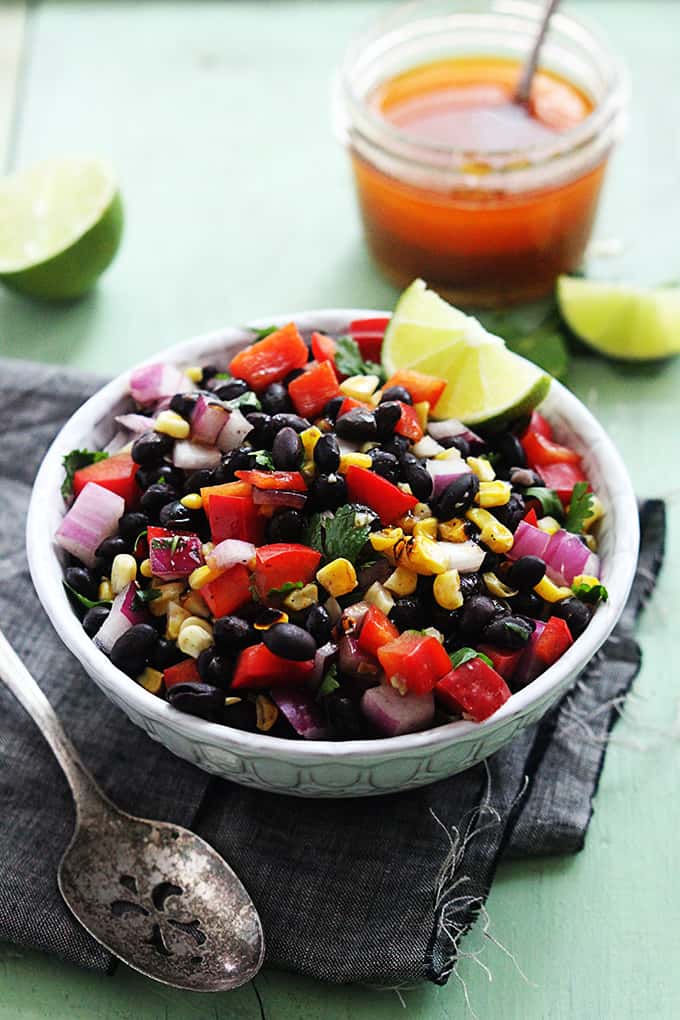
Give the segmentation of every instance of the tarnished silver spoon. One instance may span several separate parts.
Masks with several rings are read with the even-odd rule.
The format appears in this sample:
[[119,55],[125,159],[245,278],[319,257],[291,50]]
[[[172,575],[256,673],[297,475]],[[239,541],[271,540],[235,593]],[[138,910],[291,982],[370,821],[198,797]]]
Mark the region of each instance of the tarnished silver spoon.
[[199,991],[221,991],[235,988],[252,979],[261,967],[264,954],[264,940],[259,916],[244,886],[226,862],[203,839],[177,825],[138,818],[119,810],[101,791],[80,760],[46,697],[0,631],[0,677],[33,719],[50,746],[69,782],[76,806],[75,833],[59,864],[58,885],[65,902],[82,926],[111,953],[142,974],[171,986]]
[[541,49],[547,33],[551,19],[559,6],[560,0],[546,0],[545,7],[534,43],[528,56],[523,65],[514,98],[516,102],[525,105],[529,103],[533,78],[537,68]]

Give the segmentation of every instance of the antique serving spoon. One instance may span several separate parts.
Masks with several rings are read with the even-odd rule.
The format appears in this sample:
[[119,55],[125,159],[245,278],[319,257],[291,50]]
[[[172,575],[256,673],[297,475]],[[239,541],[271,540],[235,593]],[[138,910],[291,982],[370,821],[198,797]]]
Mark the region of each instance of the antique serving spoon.
[[559,6],[560,0],[547,0],[538,31],[532,49],[523,65],[514,98],[516,102],[525,105],[529,103],[533,78],[537,68],[540,52],[548,30],[551,18]]
[[58,883],[62,897],[79,922],[98,942],[132,968],[153,979],[175,987],[200,991],[221,991],[238,987],[253,978],[263,963],[264,941],[259,916],[246,890],[232,869],[205,841],[186,829],[172,824],[138,818],[121,811],[105,796],[83,765],[46,697],[0,631],[0,677],[33,719],[50,746],[69,782],[76,806],[75,833],[59,864]]

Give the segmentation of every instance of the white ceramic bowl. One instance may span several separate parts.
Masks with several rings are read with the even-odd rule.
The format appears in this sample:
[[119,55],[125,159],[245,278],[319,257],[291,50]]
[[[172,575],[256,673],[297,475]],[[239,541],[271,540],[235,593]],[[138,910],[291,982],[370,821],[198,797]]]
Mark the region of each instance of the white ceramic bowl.
[[[585,468],[607,511],[599,532],[603,580],[611,594],[608,602],[598,608],[587,630],[555,665],[509,699],[493,717],[481,724],[459,721],[422,732],[389,739],[340,742],[287,740],[231,729],[184,714],[127,678],[88,638],[71,608],[62,587],[62,561],[52,539],[64,510],[60,492],[63,454],[74,448],[100,448],[113,436],[113,416],[128,406],[126,372],[98,391],[65,424],[45,456],[34,485],[27,523],[28,558],[34,586],[55,629],[102,691],[154,739],[160,741],[174,753],[209,772],[241,784],[299,796],[320,797],[350,797],[382,794],[429,784],[470,767],[495,752],[528,725],[536,722],[565,692],[610,633],[622,611],[634,574],[638,549],[638,519],[636,501],[623,462],[606,433],[580,401],[556,382],[542,409],[553,424],[559,437],[582,453]],[[250,340],[244,329],[228,328],[181,343],[147,360],[165,359],[180,364],[207,362],[226,365],[229,356]],[[302,330],[314,328],[341,333],[352,319],[386,313],[357,309],[313,311],[274,317],[261,325],[294,320]]]

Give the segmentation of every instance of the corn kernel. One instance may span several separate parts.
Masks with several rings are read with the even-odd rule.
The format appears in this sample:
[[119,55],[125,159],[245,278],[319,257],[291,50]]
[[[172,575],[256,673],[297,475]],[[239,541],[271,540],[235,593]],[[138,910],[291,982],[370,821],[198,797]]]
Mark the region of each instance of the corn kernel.
[[315,447],[322,434],[321,430],[315,426],[310,426],[299,434],[303,447],[305,461],[312,461]]
[[150,559],[147,558],[140,563],[139,571],[142,576],[146,578],[151,578],[153,575]]
[[546,516],[541,518],[537,522],[537,527],[544,532],[550,535],[555,534],[561,527],[558,521],[553,516]]
[[600,499],[594,494],[592,494],[593,504],[593,509],[591,515],[583,521],[583,532],[588,532],[592,527],[604,514],[604,507]]
[[158,415],[154,424],[154,431],[171,436],[173,438],[181,440],[187,438],[190,433],[190,425],[183,417],[171,410],[163,410]]
[[267,732],[273,727],[277,720],[279,713],[278,707],[269,697],[263,694],[258,694],[255,701],[256,711],[256,723],[257,729],[263,732]]
[[214,543],[210,542],[202,543],[202,553],[205,560],[213,552],[215,547]]
[[350,466],[363,467],[361,468],[370,469],[372,465],[372,459],[369,454],[357,452],[342,454],[340,458],[339,474],[345,474]]
[[199,366],[187,366],[184,370],[184,374],[193,382],[198,384],[202,382],[203,374],[203,369]]
[[468,541],[469,537],[467,523],[464,519],[458,518],[452,518],[451,520],[439,523],[438,532],[439,538],[445,541],[457,543]]
[[283,605],[288,609],[292,611],[301,611],[309,608],[314,604],[318,602],[318,588],[315,584],[311,583],[291,592],[283,599]]
[[593,534],[585,534],[585,541],[587,546],[591,552],[596,553],[598,549],[598,545],[597,540]]
[[364,596],[364,600],[378,609],[382,611],[385,615],[389,615],[390,611],[394,606],[394,599],[389,591],[382,583],[375,581],[367,590]]
[[494,480],[496,476],[493,467],[488,459],[484,457],[469,457],[465,460],[472,472],[478,477],[480,481],[484,481],[489,482]]
[[225,707],[229,707],[242,701],[241,697],[232,696],[228,696],[224,700]]
[[355,569],[351,562],[345,558],[339,557],[329,563],[317,572],[316,579],[332,596],[337,597],[347,594],[355,589],[358,583]]
[[454,447],[450,447],[435,455],[434,459],[441,460],[462,460],[460,452]]
[[180,502],[184,507],[190,510],[200,510],[203,506],[203,501],[201,495],[198,493],[190,493],[183,497]]
[[208,634],[212,635],[212,626],[205,618],[190,615],[183,620],[180,626],[180,634],[187,626],[195,626],[201,628]]
[[601,585],[601,580],[597,577],[593,575],[578,575],[573,578],[573,588],[584,584],[590,587]]
[[186,586],[184,582],[170,582],[163,584],[154,581],[152,585],[156,590],[160,591],[160,595],[147,605],[152,616],[159,617],[165,615],[167,611],[168,606],[171,602],[176,601],[183,595]]
[[146,667],[141,675],[136,678],[136,682],[146,690],[155,695],[160,694],[163,684],[163,673],[151,667]]
[[399,527],[397,528],[385,528],[369,535],[369,540],[374,551],[388,554],[392,554],[396,544],[404,539],[404,531]]
[[397,563],[409,568],[418,574],[427,576],[444,573],[448,568],[448,558],[437,542],[423,535],[412,537],[405,542],[402,549],[397,551]]
[[383,393],[383,389],[378,389],[369,397],[367,402],[374,408],[378,407],[382,399]]
[[413,527],[413,535],[417,536],[422,535],[436,541],[437,535],[437,528],[438,522],[435,517],[428,517],[417,521]]
[[546,601],[550,603],[554,603],[573,596],[572,588],[555,585],[546,575],[542,579],[534,588],[534,592]]
[[518,595],[518,590],[509,587],[502,582],[494,572],[486,572],[481,575],[487,589],[491,595],[500,598],[510,598]]
[[384,586],[399,597],[407,596],[413,594],[416,590],[418,579],[418,575],[413,571],[403,566],[397,566],[390,576],[384,581]]
[[393,675],[389,680],[389,684],[403,696],[405,696],[408,692],[408,688],[404,679],[398,675]]
[[190,624],[186,620],[180,630],[177,640],[177,646],[183,653],[193,658],[197,658],[204,651],[211,647],[213,643],[213,638],[212,633],[207,633],[204,628],[194,624]]
[[179,605],[179,603],[173,601],[168,604],[166,617],[166,629],[165,636],[170,640],[176,640],[179,634],[180,629],[183,623],[190,618],[190,613]]
[[375,391],[379,384],[379,377],[372,374],[352,376],[344,380],[339,386],[340,392],[345,396],[361,401],[367,401]]
[[192,615],[206,619],[210,617],[211,613],[200,592],[196,590],[191,590],[185,597],[181,599],[181,603],[182,607],[189,611]]
[[288,614],[282,610],[276,609],[266,609],[260,614],[258,614],[253,625],[256,630],[261,631],[266,631],[279,624],[289,622]]
[[213,570],[206,565],[195,569],[188,577],[189,585],[192,590],[199,590],[205,585],[221,576],[223,570]]
[[114,594],[111,583],[108,579],[104,578],[100,583],[98,589],[98,601],[112,601]]
[[414,403],[413,408],[417,415],[420,426],[424,432],[427,428],[430,409],[430,405],[428,401],[421,401],[423,402]]
[[124,590],[128,585],[136,579],[137,573],[137,562],[132,555],[120,553],[114,557],[111,570],[111,587],[114,594],[118,594]]
[[492,482],[480,481],[479,488],[474,501],[480,506],[485,508],[503,506],[509,502],[511,494],[511,486],[509,482],[497,480]]
[[459,608],[463,605],[463,597],[460,591],[460,579],[459,572],[454,569],[450,569],[436,576],[433,583],[433,594],[436,602],[443,608],[447,610],[455,610]]
[[380,446],[380,444],[374,441],[365,441],[360,447],[359,453],[369,453],[376,448]]
[[466,513],[466,517],[480,529],[480,541],[495,553],[504,553],[511,549],[514,541],[512,532],[498,521],[488,510],[481,508],[471,508]]

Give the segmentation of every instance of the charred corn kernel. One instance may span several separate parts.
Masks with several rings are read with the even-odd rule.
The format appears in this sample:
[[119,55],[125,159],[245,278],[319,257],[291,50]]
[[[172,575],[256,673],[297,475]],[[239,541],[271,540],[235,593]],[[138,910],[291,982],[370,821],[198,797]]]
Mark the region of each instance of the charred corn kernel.
[[436,576],[433,583],[433,595],[438,605],[447,610],[455,610],[459,608],[463,605],[463,597],[460,591],[460,579],[459,572],[454,569],[450,569]]
[[145,689],[154,695],[158,695],[161,691],[163,684],[163,673],[151,667],[146,667],[142,674],[136,678],[136,682]]
[[190,616],[189,612],[181,607],[178,603],[173,601],[168,604],[166,618],[166,629],[165,636],[170,640],[176,640],[182,625]]
[[199,591],[190,591],[181,601],[181,606],[195,616],[208,619],[211,614],[209,609]]
[[545,575],[540,582],[534,588],[534,592],[546,601],[550,603],[554,603],[570,597],[573,595],[572,589],[565,586],[559,586],[555,584]]
[[382,583],[375,581],[367,590],[364,596],[364,600],[383,612],[385,615],[389,615],[390,611],[394,606],[394,598],[388,589]]
[[98,589],[98,601],[110,601],[113,599],[114,595],[113,589],[110,580],[105,578],[100,583]]
[[541,517],[537,522],[537,527],[546,533],[551,535],[560,530],[560,524],[554,517],[550,516]]
[[355,589],[358,583],[355,569],[351,562],[345,558],[340,557],[333,560],[316,573],[316,579],[332,596],[337,597],[347,594]]
[[274,626],[283,623],[287,623],[289,620],[288,614],[282,610],[274,609],[270,609],[265,607],[258,614],[253,625],[256,630],[261,631],[266,631],[270,629]]
[[440,523],[438,529],[438,535],[441,540],[457,543],[468,541],[469,537],[467,523],[464,519],[458,518],[454,518],[448,521]]
[[190,433],[190,425],[183,417],[171,410],[164,410],[159,413],[154,424],[154,431],[171,436],[173,438],[181,440],[187,438]]
[[203,376],[203,369],[199,366],[189,366],[184,369],[184,373],[192,382],[197,383],[201,383]]
[[190,493],[183,497],[180,502],[184,507],[190,510],[200,510],[203,506],[203,501],[201,495],[198,493]]
[[435,517],[428,517],[417,521],[414,525],[412,534],[415,536],[421,535],[435,540],[437,537],[437,530],[438,522]]
[[121,554],[115,556],[112,563],[110,583],[113,594],[118,594],[124,590],[128,585],[136,579],[137,573],[137,562],[131,554]]
[[397,563],[407,567],[419,574],[427,576],[444,573],[448,568],[448,558],[437,542],[423,535],[417,535],[405,541],[403,549],[397,552]]
[[274,702],[267,696],[263,694],[258,694],[255,701],[256,711],[256,723],[257,729],[263,732],[269,731],[275,724],[277,720],[279,712],[278,708]]
[[408,688],[406,683],[404,679],[398,675],[393,675],[389,681],[390,686],[397,690],[404,697],[408,692]]
[[600,499],[594,494],[592,494],[593,504],[593,509],[591,515],[583,521],[583,532],[588,532],[592,527],[604,514],[604,507]]
[[360,467],[370,469],[372,465],[372,458],[368,453],[352,452],[353,453],[342,454],[340,458],[339,474],[345,474],[350,466]]
[[379,377],[372,374],[358,375],[352,376],[346,379],[339,385],[339,389],[342,394],[348,397],[361,401],[367,401],[375,391],[379,384]]
[[403,566],[397,566],[391,575],[384,581],[384,586],[392,592],[398,597],[408,596],[414,593],[416,589],[418,580],[418,575],[413,571]]
[[480,541],[495,553],[504,553],[511,549],[513,544],[513,533],[498,521],[488,510],[481,508],[471,508],[466,513],[466,517],[480,529]]
[[213,638],[212,633],[208,633],[202,626],[185,621],[180,630],[177,640],[177,646],[183,653],[193,658],[197,658],[204,651],[213,645]]
[[509,482],[505,481],[496,480],[491,482],[480,481],[478,493],[475,498],[475,502],[480,506],[486,508],[506,505],[509,502],[511,494],[511,486]]
[[170,603],[179,600],[185,591],[185,582],[170,582],[163,584],[154,581],[152,585],[156,590],[160,591],[160,595],[152,601],[147,604],[151,615],[158,617],[165,615],[168,607]]
[[441,631],[434,627],[428,627],[423,630],[423,635],[427,636],[432,637],[440,643],[444,645],[444,636]]
[[394,548],[396,544],[404,541],[404,532],[400,526],[393,528],[385,528],[369,535],[369,540],[373,549],[377,552],[385,553],[389,556],[394,556]]
[[491,482],[496,478],[493,466],[487,458],[481,457],[467,457],[466,462],[472,472],[477,476],[480,481]]
[[500,598],[510,598],[518,595],[518,590],[505,585],[494,572],[486,572],[482,574],[482,578],[489,593],[494,596]]
[[318,602],[318,589],[317,585],[310,583],[299,589],[290,592],[283,600],[283,605],[288,609],[292,611],[301,611],[309,608],[314,604]]
[[312,461],[315,447],[322,434],[321,430],[315,426],[311,426],[300,433],[300,439],[302,443],[304,452],[304,461]]
[[146,578],[151,578],[153,575],[150,559],[147,558],[140,563],[139,571],[142,576]]
[[203,586],[219,577],[224,572],[221,570],[213,570],[209,567],[205,565],[195,569],[190,575],[188,579],[191,590],[200,590]]
[[425,430],[426,432],[430,409],[430,405],[428,401],[423,401],[414,404],[413,407],[418,417],[419,423],[424,432]]

